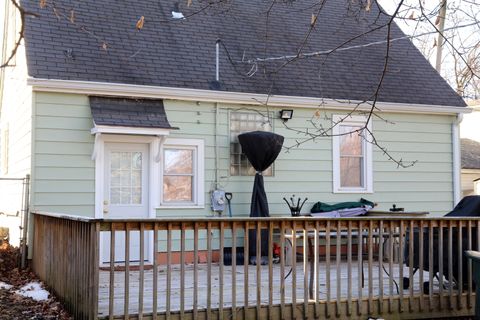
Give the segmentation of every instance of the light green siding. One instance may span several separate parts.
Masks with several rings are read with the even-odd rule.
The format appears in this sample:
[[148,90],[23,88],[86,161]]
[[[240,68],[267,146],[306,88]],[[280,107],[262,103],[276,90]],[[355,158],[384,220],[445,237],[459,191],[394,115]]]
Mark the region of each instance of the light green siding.
[[[294,195],[309,198],[303,211],[308,211],[315,201],[332,202],[355,200],[363,197],[378,203],[379,209],[386,210],[394,203],[408,210],[420,210],[440,214],[448,212],[453,205],[452,158],[451,124],[454,117],[437,115],[389,114],[382,115],[386,121],[374,119],[373,130],[377,139],[395,158],[418,162],[411,168],[400,168],[384,156],[382,151],[374,147],[373,162],[374,194],[332,194],[332,138],[319,138],[314,142],[308,142],[281,154],[275,163],[274,177],[265,177],[265,184],[272,214],[288,214],[282,198]],[[86,96],[76,95],[36,93],[34,204],[36,209],[90,216],[94,216],[94,163],[91,159],[93,140],[90,130],[93,124]],[[229,113],[239,109],[243,106],[219,104],[219,124],[215,126],[216,109],[213,103],[174,101],[165,101],[165,107],[170,123],[181,130],[170,133],[173,138],[202,138],[205,142],[205,189],[206,205],[204,209],[157,209],[157,216],[207,216],[211,214],[209,207],[209,192],[215,184],[215,153],[217,148],[219,154],[218,173],[220,185],[233,194],[232,210],[235,216],[248,215],[253,181],[253,177],[229,177]],[[312,117],[315,109],[295,109],[294,118],[287,123],[290,128],[304,128]],[[275,119],[273,125],[275,132],[285,136],[285,146],[294,145],[296,140],[301,140],[302,136],[286,128],[280,120]],[[341,112],[322,111],[322,124],[328,127],[330,116]],[[280,109],[270,108],[275,117]],[[215,140],[219,145],[215,149]]]
[[94,217],[94,209],[95,165],[91,158],[94,140],[90,132],[93,125],[87,96],[62,94],[36,93],[34,152],[34,163],[32,193],[32,207],[37,210],[66,213]]

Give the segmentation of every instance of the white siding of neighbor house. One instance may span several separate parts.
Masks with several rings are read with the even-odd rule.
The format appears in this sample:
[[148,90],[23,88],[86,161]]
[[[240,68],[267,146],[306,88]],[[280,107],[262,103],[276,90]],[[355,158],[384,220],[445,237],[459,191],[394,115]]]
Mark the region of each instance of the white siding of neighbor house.
[[[14,59],[9,63],[13,66],[4,68],[0,73],[4,71],[3,91],[1,98],[0,134],[4,129],[8,128],[9,136],[7,145],[5,146],[8,150],[8,161],[4,164],[0,164],[0,177],[5,178],[23,178],[30,172],[31,166],[32,95],[31,89],[26,85],[26,78],[27,72],[25,54],[25,49],[23,43],[17,51]],[[7,226],[10,230],[10,237],[12,245],[17,245],[20,237],[20,217],[22,205],[22,192],[23,190],[22,181],[5,181],[0,181],[0,226]],[[12,13],[9,20],[10,24],[7,39],[7,54],[13,48],[14,36],[18,35],[14,28],[15,24],[13,20],[14,15]],[[7,171],[2,170],[2,167],[8,167]],[[0,4],[3,8],[4,3]]]
[[[282,199],[294,195],[309,198],[302,211],[307,212],[316,201],[333,202],[356,200],[363,197],[378,203],[378,209],[387,210],[393,203],[412,211],[429,211],[435,214],[443,214],[452,209],[453,201],[451,124],[454,117],[435,115],[394,114],[382,114],[385,120],[374,119],[373,130],[380,144],[396,158],[406,161],[419,161],[411,168],[397,168],[397,164],[387,159],[380,150],[374,147],[373,162],[373,194],[332,194],[332,138],[319,138],[314,142],[309,142],[280,154],[275,164],[274,177],[265,177],[265,185],[272,215],[284,215],[289,213]],[[35,98],[35,143],[33,205],[36,209],[94,217],[94,163],[91,159],[93,140],[90,130],[93,124],[86,96],[66,94],[36,93]],[[215,167],[215,107],[213,103],[198,103],[179,101],[164,101],[169,122],[181,130],[172,132],[171,137],[180,138],[203,138],[205,142],[205,192],[206,204],[204,209],[157,209],[157,217],[179,216],[192,217],[210,215],[209,202],[209,191],[214,187]],[[229,149],[228,132],[229,112],[237,110],[243,106],[219,104],[220,113],[217,136],[219,156],[218,174],[220,184],[228,191],[233,193],[232,210],[235,216],[248,215],[253,177],[229,177]],[[286,123],[295,129],[305,127],[314,114],[315,109],[295,109],[294,118]],[[285,146],[294,145],[302,136],[286,129],[280,120],[274,119],[273,131],[286,137]],[[342,112],[322,111],[321,118],[330,116]],[[280,109],[270,108],[276,118]],[[330,122],[322,119],[325,126]]]

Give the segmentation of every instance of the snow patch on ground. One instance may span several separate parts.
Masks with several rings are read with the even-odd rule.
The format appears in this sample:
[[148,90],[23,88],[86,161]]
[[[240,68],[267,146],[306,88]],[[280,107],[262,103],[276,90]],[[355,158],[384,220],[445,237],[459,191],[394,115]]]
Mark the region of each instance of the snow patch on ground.
[[1,282],[0,280],[0,289],[10,290],[13,286],[4,282]]
[[48,300],[49,294],[50,293],[42,288],[40,283],[36,282],[30,282],[16,291],[14,292],[17,294],[22,296],[31,298],[36,301],[43,301]]

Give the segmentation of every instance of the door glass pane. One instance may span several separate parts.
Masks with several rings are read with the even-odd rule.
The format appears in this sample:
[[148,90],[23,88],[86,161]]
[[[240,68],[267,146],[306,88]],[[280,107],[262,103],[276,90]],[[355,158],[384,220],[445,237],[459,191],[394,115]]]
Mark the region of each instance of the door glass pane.
[[142,152],[110,152],[110,204],[142,204]]
[[166,202],[170,202],[193,201],[192,192],[192,176],[164,176],[163,187],[163,193],[164,191],[163,200]]

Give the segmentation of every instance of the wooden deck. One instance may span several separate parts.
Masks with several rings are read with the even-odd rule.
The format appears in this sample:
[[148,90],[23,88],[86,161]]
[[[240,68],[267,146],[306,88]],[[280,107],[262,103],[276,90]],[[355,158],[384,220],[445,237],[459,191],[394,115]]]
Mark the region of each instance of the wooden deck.
[[[393,264],[393,277],[395,281],[391,284],[388,276],[389,264],[385,262],[382,267],[378,263],[374,263],[371,282],[368,277],[368,268],[364,265],[364,287],[361,289],[361,269],[359,274],[357,261],[353,261],[351,271],[353,280],[351,290],[352,300],[356,300],[361,294],[363,298],[368,297],[370,289],[375,297],[382,295],[387,296],[398,296],[396,282],[399,287],[402,283],[399,279],[399,264]],[[318,296],[320,301],[329,299],[334,300],[346,300],[349,292],[348,284],[348,265],[346,261],[340,262],[340,274],[338,275],[335,261],[333,261],[330,270],[331,288],[326,287],[327,280],[326,263],[319,263]],[[158,284],[158,313],[166,312],[167,299],[170,295],[170,312],[179,311],[181,298],[181,270],[180,265],[172,266],[171,293],[167,294],[167,274],[165,266],[159,267]],[[114,315],[123,315],[124,308],[125,278],[125,271],[115,271],[114,287]],[[198,273],[198,309],[208,309],[208,290],[207,265],[199,264]],[[108,315],[109,295],[109,271],[100,271],[99,296],[99,317]],[[129,280],[129,314],[138,314],[139,288],[140,275],[138,271],[129,271]],[[194,289],[193,284],[194,270],[193,265],[185,265],[185,292],[184,311],[193,310]],[[153,271],[146,269],[143,294],[144,302],[143,309],[144,313],[151,313],[153,300],[152,288],[153,284]],[[225,266],[223,278],[223,307],[227,308],[232,306],[232,266]],[[219,264],[212,264],[211,293],[211,309],[218,309],[220,287]],[[248,306],[255,306],[257,301],[256,274],[256,266],[249,266],[248,277]],[[236,268],[236,304],[238,308],[244,306],[244,268],[242,264]],[[303,303],[305,295],[303,263],[298,263],[296,270],[296,303]],[[261,305],[269,305],[269,281],[268,266],[262,266],[261,277]],[[273,269],[273,304],[280,304],[280,270],[280,265],[276,264]],[[285,279],[285,304],[292,304],[292,282],[294,278],[293,272]],[[416,295],[421,291],[418,285],[420,272],[416,272],[414,283],[418,286],[413,289]],[[434,281],[434,291],[438,291],[438,281]],[[285,276],[290,271],[290,267],[285,267]],[[408,268],[404,267],[404,274],[408,276]],[[424,272],[423,279],[428,279],[428,273]],[[382,281],[383,287],[380,286],[380,275]]]

